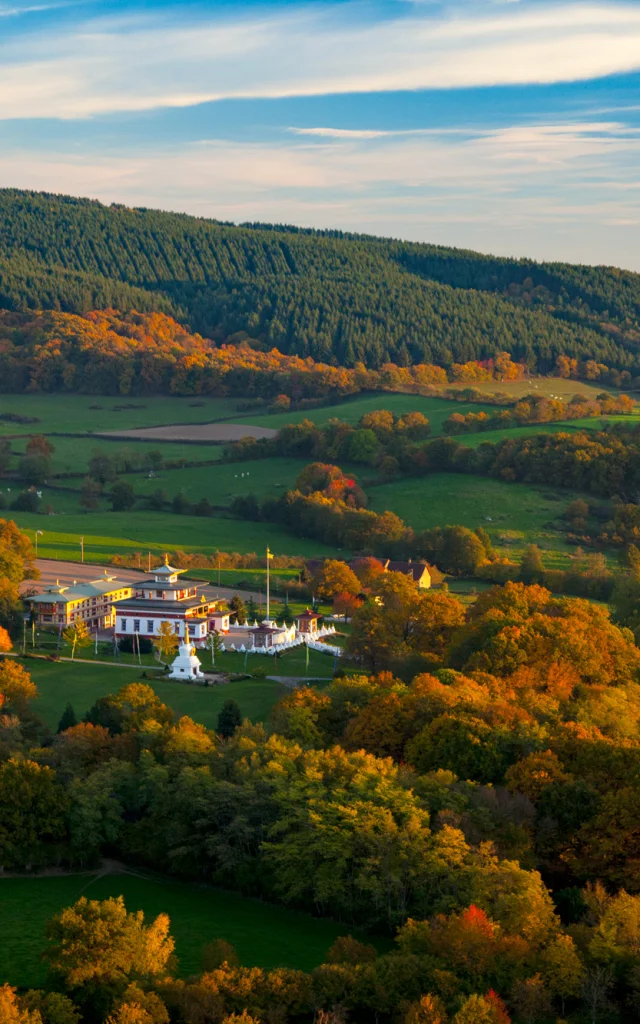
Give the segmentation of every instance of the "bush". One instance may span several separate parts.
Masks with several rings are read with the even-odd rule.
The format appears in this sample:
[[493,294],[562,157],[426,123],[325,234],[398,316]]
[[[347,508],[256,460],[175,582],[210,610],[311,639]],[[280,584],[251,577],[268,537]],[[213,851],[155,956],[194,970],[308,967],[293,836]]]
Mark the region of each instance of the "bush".
[[14,510],[36,513],[40,511],[40,499],[36,491],[29,490],[20,492],[10,507]]
[[[134,650],[134,637],[122,637],[119,642],[119,648],[121,652],[128,653],[137,653],[137,642]],[[140,636],[138,637],[140,653],[143,654],[148,654],[153,652],[153,643],[149,638]]]

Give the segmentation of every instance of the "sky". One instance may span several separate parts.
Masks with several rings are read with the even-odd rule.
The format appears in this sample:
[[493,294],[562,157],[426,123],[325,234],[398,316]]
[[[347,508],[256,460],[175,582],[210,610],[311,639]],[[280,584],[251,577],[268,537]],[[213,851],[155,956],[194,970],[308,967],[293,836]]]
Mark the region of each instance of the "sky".
[[640,3],[525,0],[210,0],[200,3],[122,0],[0,0],[0,185],[87,196],[103,201],[174,210],[236,222],[277,222],[350,230],[468,248],[502,255],[620,266],[640,272]]

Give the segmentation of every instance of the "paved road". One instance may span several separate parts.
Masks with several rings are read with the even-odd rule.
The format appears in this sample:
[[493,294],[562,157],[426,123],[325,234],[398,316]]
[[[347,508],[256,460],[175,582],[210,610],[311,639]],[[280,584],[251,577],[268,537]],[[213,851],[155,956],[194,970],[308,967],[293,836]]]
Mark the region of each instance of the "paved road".
[[[103,577],[106,569],[109,574],[126,583],[135,583],[149,574],[140,570],[110,565],[74,562],[39,558],[36,563],[40,573],[40,580],[25,580],[21,585],[21,592],[40,590],[56,585],[57,581],[62,585],[70,585],[74,582],[87,582]],[[231,598],[235,593],[239,593],[247,600],[251,595],[257,603],[265,597],[258,592],[239,591],[229,587],[208,584],[203,586],[203,592],[211,598]]]

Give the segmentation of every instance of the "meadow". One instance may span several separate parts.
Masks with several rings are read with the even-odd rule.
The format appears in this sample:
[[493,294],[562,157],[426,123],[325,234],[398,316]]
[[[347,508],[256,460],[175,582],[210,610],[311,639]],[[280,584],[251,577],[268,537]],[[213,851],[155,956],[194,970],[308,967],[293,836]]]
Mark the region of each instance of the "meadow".
[[424,477],[401,480],[369,488],[370,507],[379,512],[389,508],[417,530],[448,524],[462,525],[474,529],[481,527],[487,531],[497,549],[512,553],[520,552],[527,543],[537,543],[545,553],[545,560],[549,568],[566,567],[570,554],[576,550],[565,544],[558,520],[569,502],[580,496],[574,492],[547,487],[538,487],[455,473],[434,473]]
[[258,426],[264,426],[279,429],[289,423],[298,423],[307,418],[321,427],[331,419],[338,419],[354,425],[367,413],[381,409],[389,410],[399,417],[407,413],[417,411],[423,413],[430,421],[432,436],[441,433],[443,423],[454,410],[466,413],[483,409],[488,412],[492,410],[493,406],[450,401],[446,399],[425,397],[417,395],[381,392],[363,394],[338,403],[305,410],[270,414],[266,413],[246,414],[234,417],[235,421]]
[[[71,507],[56,516],[10,511],[10,517],[33,538],[36,530],[43,530],[43,535],[38,538],[38,550],[41,557],[79,560],[80,539],[83,535],[86,561],[109,562],[115,554],[139,556],[140,568],[144,567],[148,552],[163,557],[165,552],[178,550],[213,555],[219,550],[245,553],[264,552],[267,546],[276,553],[309,557],[334,557],[334,550],[318,541],[296,536],[271,523],[259,522],[250,523],[232,518],[176,515],[170,512],[106,512],[84,513],[79,510],[73,495],[64,495],[64,501],[70,506],[74,503],[76,511]],[[58,502],[58,492],[52,492],[51,500]],[[49,493],[45,491],[44,501],[49,501]]]
[[[18,525],[30,531],[43,530],[38,549],[44,557],[77,558],[83,535],[86,558],[107,562],[115,555],[138,556],[141,566],[148,555],[176,549],[210,555],[217,551],[260,552],[269,545],[274,552],[309,557],[349,554],[288,532],[271,523],[249,523],[218,515],[211,517],[178,516],[169,511],[148,511],[141,501],[131,512],[111,513],[107,497],[101,499],[99,511],[88,514],[79,507],[80,476],[43,486],[43,507],[52,509],[56,516],[11,512]],[[441,433],[443,422],[452,412],[484,409],[491,414],[494,407],[405,394],[373,393],[302,412],[239,414],[237,399],[153,398],[137,399],[55,395],[1,396],[0,410],[40,416],[40,424],[19,427],[23,433],[35,430],[93,430],[113,428],[115,417],[122,428],[162,423],[227,421],[275,427],[309,418],[322,425],[335,416],[355,424],[366,412],[386,407],[398,415],[420,409],[430,420],[433,437]],[[493,481],[435,474],[423,481],[403,480],[379,485],[373,468],[343,466],[364,484],[375,511],[393,510],[415,528],[452,523],[486,527],[499,548],[516,551],[532,540],[566,563],[569,552],[552,521],[574,495],[558,491],[551,501],[541,498],[542,490]],[[308,459],[281,458],[158,470],[153,477],[143,472],[124,475],[141,499],[161,489],[170,499],[180,493],[194,503],[205,497],[214,507],[228,506],[235,496],[253,493],[260,499],[278,497],[292,486]],[[84,437],[55,437],[54,473],[85,472],[94,449],[122,459],[129,453],[143,457],[152,449],[160,450],[165,459],[218,460],[224,450],[221,445],[181,443],[157,440],[153,444],[98,438],[89,433]],[[530,425],[456,436],[459,442],[470,447],[543,432],[601,428],[602,418],[543,425]],[[542,378],[502,385],[514,398],[525,391],[553,394],[598,394],[601,388],[581,382]],[[16,481],[5,481],[0,493],[7,508],[12,504],[18,485]],[[14,451],[21,452],[26,442],[14,439]],[[9,432],[15,425],[0,421],[0,429]],[[640,417],[624,417],[625,422],[640,422]],[[504,533],[520,534],[501,540]]]
[[[55,450],[51,461],[52,475],[87,472],[90,460],[95,453],[108,456],[114,460],[117,465],[131,464],[132,460],[143,466],[145,457],[151,452],[159,451],[165,461],[184,460],[188,462],[220,459],[223,454],[223,446],[214,444],[190,444],[182,442],[161,442],[153,444],[140,441],[125,441],[100,437],[69,437],[55,436],[50,438]],[[26,437],[12,440],[12,451],[18,456],[24,454],[27,441]],[[16,458],[13,465],[18,467]]]
[[[128,479],[137,495],[148,495],[159,489],[166,491],[169,498],[181,492],[189,501],[196,502],[203,497],[216,506],[229,506],[234,497],[254,494],[260,499],[281,497],[286,490],[293,488],[297,477],[309,462],[307,458],[284,458],[260,459],[237,463],[225,463],[208,467],[159,470],[152,479],[143,474],[124,475],[118,479]],[[344,464],[343,469],[353,475],[359,475],[349,466]],[[367,467],[357,467],[361,470]]]
[[15,435],[37,433],[92,433],[176,423],[199,423],[238,417],[238,405],[243,399],[231,398],[152,396],[137,397],[127,396],[99,396],[52,393],[35,393],[18,395],[0,395],[0,414],[11,413],[38,419],[36,423],[24,424],[0,420],[0,435]]
[[0,986],[5,980],[22,988],[37,987],[45,981],[46,971],[41,955],[46,945],[45,927],[48,919],[81,897],[99,900],[123,895],[128,911],[142,910],[148,922],[161,912],[168,913],[176,946],[179,975],[187,976],[200,971],[203,946],[217,938],[225,939],[237,948],[242,964],[270,969],[279,966],[311,970],[320,963],[336,938],[350,929],[326,918],[321,919],[222,890],[135,874],[122,873],[101,875],[81,874],[54,877],[0,878]]
[[594,400],[600,393],[616,394],[625,393],[612,387],[601,384],[555,377],[536,377],[513,381],[490,381],[471,383],[459,383],[447,385],[454,390],[465,390],[471,387],[483,394],[499,394],[507,396],[515,401],[525,395],[534,393],[551,398],[561,398],[568,401],[575,394]]

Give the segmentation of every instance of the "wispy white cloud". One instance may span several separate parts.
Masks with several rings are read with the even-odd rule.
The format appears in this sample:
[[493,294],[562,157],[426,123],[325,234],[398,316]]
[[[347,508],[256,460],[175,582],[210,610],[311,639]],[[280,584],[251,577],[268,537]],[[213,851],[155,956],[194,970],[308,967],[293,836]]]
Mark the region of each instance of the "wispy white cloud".
[[173,18],[156,16],[95,20],[55,33],[12,37],[0,42],[0,117],[77,117],[119,110],[142,110],[162,106],[182,106],[229,97],[284,97],[350,92],[573,81],[630,70],[640,66],[640,8],[633,3],[603,2],[496,6],[491,3],[464,6],[446,14],[415,6],[394,19],[376,20],[370,7],[356,3],[260,13],[256,11],[187,21],[177,6]]
[[640,150],[640,138],[612,121],[587,124],[542,125],[476,133],[465,138],[446,136],[290,138],[285,144],[255,144],[215,141],[195,146],[116,157],[48,154],[46,159],[18,152],[0,154],[0,184],[96,196],[104,201],[169,208],[232,220],[270,220],[358,230],[461,245],[510,254],[622,264],[640,270],[636,240],[640,217],[640,190],[636,187]]
[[36,4],[31,4],[7,6],[0,5],[0,18],[11,17],[16,17],[28,14],[40,13],[62,9],[74,5],[75,0],[69,0],[69,3],[64,0],[59,2]]
[[290,127],[288,130],[291,134],[303,136],[309,136],[323,138],[346,139],[358,139],[362,140],[389,137],[405,133],[395,131],[360,129],[345,129],[326,127]]

